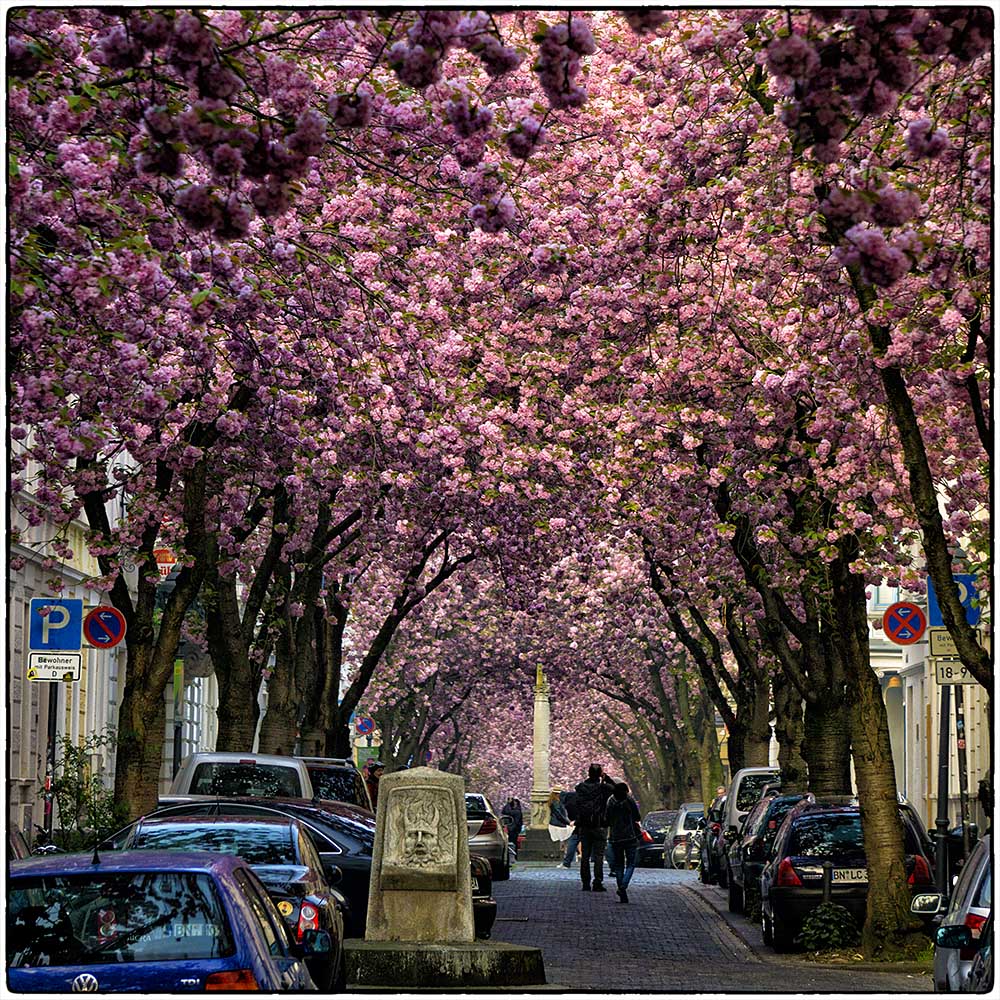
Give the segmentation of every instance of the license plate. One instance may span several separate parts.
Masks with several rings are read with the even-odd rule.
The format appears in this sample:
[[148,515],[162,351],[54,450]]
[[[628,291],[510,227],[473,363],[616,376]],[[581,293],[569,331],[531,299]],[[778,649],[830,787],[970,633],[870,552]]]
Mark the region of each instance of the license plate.
[[471,889],[473,893],[477,893],[479,890],[479,884],[477,878],[473,877],[471,880]]
[[845,869],[834,869],[832,875],[832,881],[842,883],[863,883],[868,881],[868,873],[866,868],[847,868]]

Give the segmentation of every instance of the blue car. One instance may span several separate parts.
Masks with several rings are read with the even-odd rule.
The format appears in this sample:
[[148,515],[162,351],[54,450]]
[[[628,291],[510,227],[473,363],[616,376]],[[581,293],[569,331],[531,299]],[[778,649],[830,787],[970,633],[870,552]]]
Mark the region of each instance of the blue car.
[[[180,992],[214,990],[302,991],[315,988],[301,956],[293,952],[281,917],[260,880],[240,858],[204,852],[138,851],[105,854],[96,860],[91,853],[34,858],[11,863],[7,888],[7,985],[12,992]],[[310,931],[301,946],[302,955],[322,954],[333,946],[327,931]]]

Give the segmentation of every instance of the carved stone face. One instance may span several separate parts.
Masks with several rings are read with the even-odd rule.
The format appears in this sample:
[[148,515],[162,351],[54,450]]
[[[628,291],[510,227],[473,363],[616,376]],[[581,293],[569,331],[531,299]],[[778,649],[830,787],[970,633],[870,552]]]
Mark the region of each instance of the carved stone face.
[[404,836],[404,859],[406,863],[421,867],[437,860],[439,855],[437,826],[426,822],[419,822],[406,828]]

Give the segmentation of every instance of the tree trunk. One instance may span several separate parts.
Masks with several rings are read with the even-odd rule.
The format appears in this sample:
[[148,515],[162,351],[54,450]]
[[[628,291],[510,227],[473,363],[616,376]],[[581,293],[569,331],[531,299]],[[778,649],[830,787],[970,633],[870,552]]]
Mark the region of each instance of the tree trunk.
[[850,796],[852,792],[850,773],[850,721],[844,692],[832,692],[828,689],[818,692],[816,701],[806,701],[804,717],[804,738],[801,751],[808,765],[808,789],[819,798],[830,796]]
[[155,809],[157,805],[165,735],[166,713],[164,699],[165,684],[156,690],[148,682],[148,672],[142,669],[143,649],[136,655],[129,649],[126,670],[126,681],[119,710],[117,734],[117,762],[115,778],[115,798],[130,818],[142,815]]
[[778,761],[781,773],[783,792],[806,792],[808,784],[808,768],[802,753],[802,745],[804,737],[803,702],[798,690],[787,678],[781,670],[777,670],[772,677],[772,686],[775,711],[774,731],[779,746]]
[[848,571],[846,557],[832,564],[839,639],[848,678],[852,748],[869,876],[866,919],[861,940],[865,958],[891,960],[916,953],[925,942],[910,912],[911,897],[905,867],[904,836],[900,817],[886,710],[878,678],[870,666],[868,629],[864,579]]
[[723,772],[718,737],[714,720],[715,713],[711,703],[706,704],[707,699],[703,698],[701,706],[701,722],[699,738],[699,773],[701,789],[701,800],[706,808],[715,796],[715,789],[723,783]]
[[[767,683],[747,681],[745,695],[738,700],[736,711],[736,724],[730,728],[727,744],[730,773],[734,774],[744,767],[766,766],[769,762],[771,731],[769,720],[769,691]],[[742,682],[743,676],[742,670],[740,676]]]
[[276,663],[268,681],[267,696],[267,708],[261,724],[259,752],[275,754],[293,754],[298,726],[298,701],[295,689],[295,659],[292,655],[291,643],[287,629],[282,629],[276,644]]

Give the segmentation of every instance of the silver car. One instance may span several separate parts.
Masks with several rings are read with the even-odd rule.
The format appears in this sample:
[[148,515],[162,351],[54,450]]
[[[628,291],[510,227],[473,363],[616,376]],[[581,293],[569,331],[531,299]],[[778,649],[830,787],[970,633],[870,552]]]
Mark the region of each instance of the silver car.
[[[941,927],[964,926],[970,929],[972,938],[978,938],[991,913],[992,885],[991,856],[991,835],[987,834],[977,844],[966,861],[952,893],[948,908],[941,921]],[[933,976],[935,990],[941,992],[962,991],[976,953],[976,947],[960,948],[935,946]]]
[[465,793],[467,817],[469,849],[470,853],[486,858],[490,864],[494,880],[505,880],[510,878],[510,859],[508,851],[508,836],[499,815],[488,798],[482,793]]

